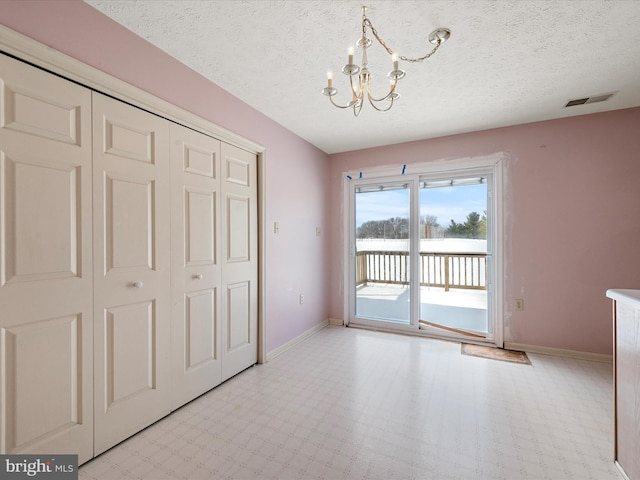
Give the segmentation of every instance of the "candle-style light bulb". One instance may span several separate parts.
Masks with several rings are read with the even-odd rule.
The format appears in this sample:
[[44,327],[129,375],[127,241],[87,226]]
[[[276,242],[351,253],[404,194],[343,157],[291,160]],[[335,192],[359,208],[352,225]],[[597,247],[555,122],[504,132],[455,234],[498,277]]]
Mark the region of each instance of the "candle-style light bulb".
[[328,87],[331,88],[332,88],[332,83],[333,75],[331,71],[328,71],[327,73]]
[[392,55],[393,68],[394,70],[398,70],[398,57],[396,53],[394,52]]
[[349,46],[351,47],[348,47],[348,65],[352,65],[353,64],[353,60],[354,50],[353,46]]

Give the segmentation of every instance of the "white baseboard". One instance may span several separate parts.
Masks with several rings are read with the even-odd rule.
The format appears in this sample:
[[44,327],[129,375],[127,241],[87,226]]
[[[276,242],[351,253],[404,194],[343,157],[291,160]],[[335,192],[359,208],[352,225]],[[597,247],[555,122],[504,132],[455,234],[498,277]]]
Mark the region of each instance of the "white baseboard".
[[549,347],[531,345],[509,342],[504,342],[504,348],[509,350],[524,351],[528,353],[539,354],[571,358],[575,359],[592,361],[604,363],[613,363],[613,355],[600,354],[564,349]]
[[344,321],[341,319],[329,318],[328,320],[328,324],[332,326],[342,326],[344,325]]
[[615,462],[616,467],[618,468],[618,472],[621,473],[624,479],[625,480],[630,480],[628,476],[622,466],[621,466],[617,460]]
[[266,360],[267,362],[275,358],[294,346],[310,337],[321,330],[329,325],[329,320],[326,320],[299,335],[277,348],[267,353]]

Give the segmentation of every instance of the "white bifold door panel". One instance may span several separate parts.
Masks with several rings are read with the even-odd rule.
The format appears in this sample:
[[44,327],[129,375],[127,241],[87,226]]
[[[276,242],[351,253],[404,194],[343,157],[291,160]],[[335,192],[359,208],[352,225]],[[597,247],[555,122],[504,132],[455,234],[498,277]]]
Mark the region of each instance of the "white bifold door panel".
[[100,453],[165,415],[170,411],[170,162],[170,122],[94,92],[93,101],[93,131],[94,139],[93,162],[94,273],[95,403],[95,455]]
[[227,379],[257,362],[258,277],[257,218],[257,158],[255,154],[243,150],[237,147],[222,143],[221,153],[222,206],[221,210],[222,224],[221,246],[222,256],[222,307],[221,311],[222,325],[222,379]]
[[171,127],[172,179],[172,266],[172,407],[176,408],[216,386],[221,382],[220,291],[221,274],[220,263],[220,199],[220,141],[173,123]]
[[89,90],[0,54],[0,453],[77,453],[81,463],[93,456],[93,378],[91,164],[91,94]]
[[78,454],[81,464],[257,362],[258,278],[257,159],[256,155],[0,54],[0,454]]

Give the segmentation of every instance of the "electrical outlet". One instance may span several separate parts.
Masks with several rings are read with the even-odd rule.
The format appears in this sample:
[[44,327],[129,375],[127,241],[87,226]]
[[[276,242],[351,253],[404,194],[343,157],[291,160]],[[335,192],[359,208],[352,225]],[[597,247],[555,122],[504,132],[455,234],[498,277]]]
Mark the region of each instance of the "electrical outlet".
[[319,237],[321,236],[321,229],[320,227],[316,227],[316,236]]
[[516,299],[516,311],[523,311],[524,309],[524,299]]
[[305,295],[301,294],[299,296],[299,303],[302,304],[304,303],[304,296]]

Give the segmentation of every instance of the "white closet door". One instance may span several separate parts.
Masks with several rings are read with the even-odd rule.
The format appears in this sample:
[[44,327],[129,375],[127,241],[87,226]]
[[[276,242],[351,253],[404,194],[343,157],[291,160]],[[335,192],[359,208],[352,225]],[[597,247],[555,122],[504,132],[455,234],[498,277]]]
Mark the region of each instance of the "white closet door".
[[94,171],[94,252],[95,387],[95,454],[98,454],[168,413],[170,404],[170,247],[169,122],[165,120],[99,94],[93,93]]
[[81,464],[92,456],[93,424],[93,373],[91,216],[91,94],[88,90],[0,54],[0,453],[78,453]]
[[219,213],[220,167],[220,141],[176,124],[171,124],[172,172],[172,348],[172,405],[175,409],[221,383],[220,340],[220,278],[219,253],[220,217]]
[[258,277],[257,238],[257,159],[256,155],[222,142],[221,152],[222,196],[222,299],[222,378],[225,380],[257,362]]

